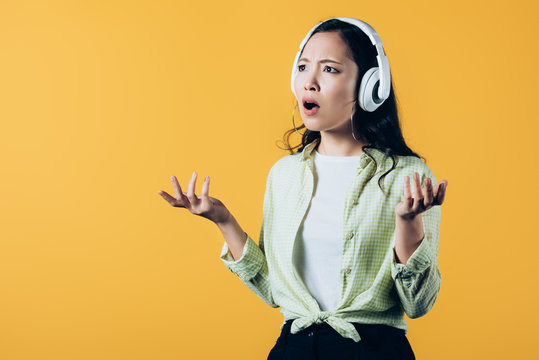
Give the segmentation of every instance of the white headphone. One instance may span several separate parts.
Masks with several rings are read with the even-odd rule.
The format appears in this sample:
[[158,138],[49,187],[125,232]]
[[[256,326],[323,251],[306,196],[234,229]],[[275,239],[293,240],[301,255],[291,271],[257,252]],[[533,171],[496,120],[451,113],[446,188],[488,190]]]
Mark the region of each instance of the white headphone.
[[[377,52],[377,57],[378,67],[373,67],[368,70],[361,79],[360,88],[358,94],[359,103],[361,108],[366,111],[371,112],[375,111],[389,96],[391,83],[390,80],[391,78],[389,64],[383,49],[383,44],[380,38],[374,29],[368,24],[358,19],[345,17],[337,17],[336,19],[349,23],[356,26],[366,34],[376,48]],[[294,87],[294,80],[298,71],[298,62],[300,54],[313,31],[321,24],[332,19],[328,19],[313,27],[305,37],[301,43],[295,58],[292,71],[291,82],[291,90],[297,98]]]

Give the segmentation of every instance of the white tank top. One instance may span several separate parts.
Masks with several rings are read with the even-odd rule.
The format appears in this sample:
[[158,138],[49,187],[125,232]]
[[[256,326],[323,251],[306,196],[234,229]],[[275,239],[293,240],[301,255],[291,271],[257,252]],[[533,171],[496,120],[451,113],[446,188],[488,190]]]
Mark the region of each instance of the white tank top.
[[340,296],[340,271],[342,252],[343,222],[345,194],[357,172],[360,156],[333,156],[320,154],[316,149],[314,153],[314,194],[304,220],[300,225],[293,252],[293,262],[306,287],[317,301],[322,311],[331,311],[337,307]]

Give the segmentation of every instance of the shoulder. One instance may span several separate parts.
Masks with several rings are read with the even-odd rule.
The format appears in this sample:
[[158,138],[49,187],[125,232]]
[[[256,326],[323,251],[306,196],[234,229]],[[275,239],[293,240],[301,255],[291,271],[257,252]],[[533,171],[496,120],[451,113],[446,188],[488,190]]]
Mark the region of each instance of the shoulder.
[[407,175],[411,178],[415,172],[419,173],[421,182],[427,177],[431,178],[434,185],[436,183],[436,179],[433,173],[428,165],[421,159],[415,156],[406,156],[398,155],[398,162],[396,168],[398,174],[402,177]]
[[291,171],[296,171],[299,167],[301,153],[293,153],[295,154],[290,154],[282,157],[275,162],[270,169],[269,173],[269,177],[275,178],[279,178],[284,174],[290,174]]
[[388,159],[383,161],[383,167],[376,172],[376,183],[383,176],[382,180],[384,189],[388,191],[389,195],[397,202],[403,200],[405,176],[408,176],[410,185],[413,193],[414,185],[414,173],[418,172],[419,176],[420,184],[425,184],[426,178],[430,178],[434,187],[437,182],[437,180],[430,168],[422,159],[411,155],[396,155],[396,161],[395,168],[392,169],[393,160],[389,156]]

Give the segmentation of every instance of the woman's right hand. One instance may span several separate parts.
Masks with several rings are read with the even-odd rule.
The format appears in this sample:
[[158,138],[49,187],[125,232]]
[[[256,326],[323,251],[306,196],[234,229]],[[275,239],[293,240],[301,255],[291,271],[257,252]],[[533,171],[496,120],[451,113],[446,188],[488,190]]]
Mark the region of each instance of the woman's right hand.
[[230,217],[230,213],[223,203],[219,200],[209,196],[209,177],[207,176],[203,184],[201,195],[197,196],[194,192],[196,183],[197,175],[194,171],[192,177],[189,183],[187,193],[183,192],[182,191],[179,183],[175,176],[171,176],[171,179],[176,197],[171,196],[167,192],[159,190],[158,193],[169,203],[175,207],[183,207],[187,209],[193,214],[201,216],[210,220],[217,224],[226,222]]

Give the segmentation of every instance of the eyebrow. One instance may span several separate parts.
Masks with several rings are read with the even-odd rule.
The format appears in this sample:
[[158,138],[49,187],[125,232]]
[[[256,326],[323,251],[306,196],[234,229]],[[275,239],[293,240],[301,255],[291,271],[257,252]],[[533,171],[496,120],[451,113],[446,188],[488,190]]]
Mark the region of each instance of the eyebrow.
[[[334,60],[330,59],[323,59],[318,62],[323,63],[329,63],[327,62],[335,63],[340,65],[344,65],[343,64]],[[297,61],[299,62],[302,61],[309,62],[309,60],[305,58],[301,58]]]

